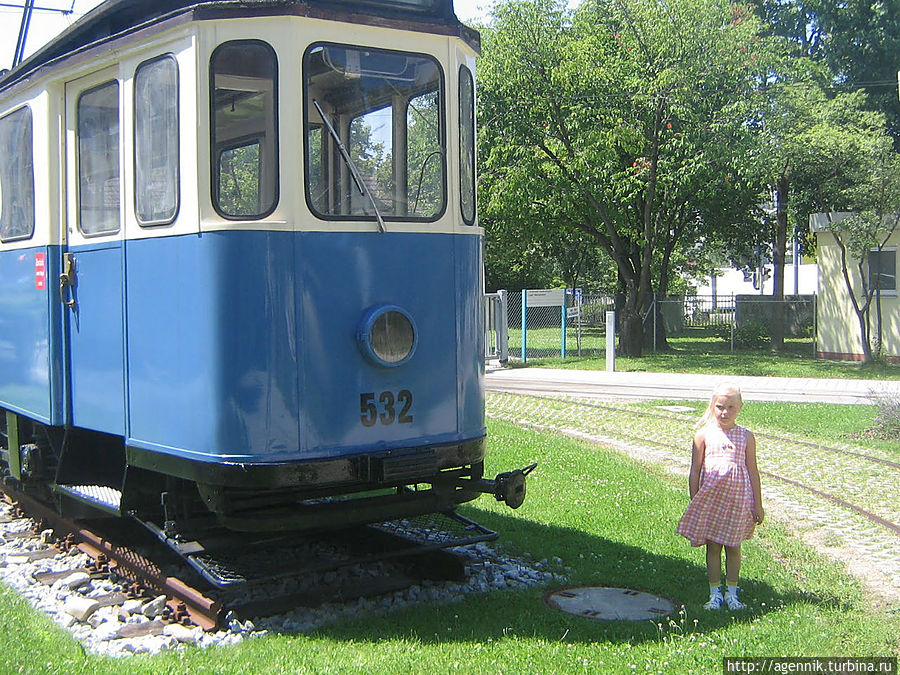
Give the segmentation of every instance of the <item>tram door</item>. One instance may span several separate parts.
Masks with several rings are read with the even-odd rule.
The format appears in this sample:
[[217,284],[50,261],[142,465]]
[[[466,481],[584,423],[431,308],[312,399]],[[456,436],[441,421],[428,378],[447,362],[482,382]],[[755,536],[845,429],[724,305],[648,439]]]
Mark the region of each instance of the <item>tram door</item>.
[[122,163],[121,86],[114,70],[108,69],[66,84],[65,116],[66,224],[59,289],[66,316],[65,328],[68,345],[68,420],[72,425],[120,435],[125,433],[123,290],[124,254],[122,215]]

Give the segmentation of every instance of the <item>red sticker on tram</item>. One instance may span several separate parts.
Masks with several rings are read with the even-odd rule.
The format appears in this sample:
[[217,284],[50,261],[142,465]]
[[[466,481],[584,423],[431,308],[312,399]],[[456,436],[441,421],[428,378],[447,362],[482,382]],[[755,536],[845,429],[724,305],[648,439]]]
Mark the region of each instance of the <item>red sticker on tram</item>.
[[38,290],[44,290],[45,288],[46,271],[45,264],[45,253],[39,252],[35,254],[35,288]]

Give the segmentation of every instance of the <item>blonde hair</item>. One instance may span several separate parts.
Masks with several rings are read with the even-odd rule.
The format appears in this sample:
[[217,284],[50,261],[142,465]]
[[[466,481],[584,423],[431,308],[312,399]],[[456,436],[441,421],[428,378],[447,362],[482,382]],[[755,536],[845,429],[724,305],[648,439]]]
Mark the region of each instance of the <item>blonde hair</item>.
[[737,398],[739,405],[742,405],[742,397],[740,388],[735,385],[726,382],[722,382],[715,387],[713,391],[706,409],[696,425],[698,429],[706,426],[714,419],[715,411],[715,405],[717,398],[724,396],[727,397],[735,396]]

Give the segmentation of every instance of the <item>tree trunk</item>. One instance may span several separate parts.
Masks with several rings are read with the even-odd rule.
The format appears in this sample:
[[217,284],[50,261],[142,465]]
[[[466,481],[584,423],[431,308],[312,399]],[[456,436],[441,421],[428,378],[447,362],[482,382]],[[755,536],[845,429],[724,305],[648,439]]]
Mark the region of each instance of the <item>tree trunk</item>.
[[638,357],[642,356],[643,344],[643,321],[640,312],[633,309],[628,309],[628,302],[626,302],[626,308],[623,313],[619,346],[620,353],[624,356],[633,357]]
[[872,360],[872,352],[868,325],[869,323],[868,310],[861,312],[857,312],[857,316],[860,328],[861,336],[861,343],[863,351],[864,363],[870,363]]
[[619,327],[619,342],[618,353],[624,356],[633,357],[642,357],[643,345],[643,321],[640,285],[634,278],[624,279],[624,300],[620,308]]

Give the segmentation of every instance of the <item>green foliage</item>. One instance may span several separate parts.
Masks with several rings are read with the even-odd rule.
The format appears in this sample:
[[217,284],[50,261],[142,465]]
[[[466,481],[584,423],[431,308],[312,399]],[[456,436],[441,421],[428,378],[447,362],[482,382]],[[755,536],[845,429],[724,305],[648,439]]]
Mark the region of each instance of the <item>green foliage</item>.
[[493,25],[483,33],[483,58],[479,69],[480,111],[481,202],[489,234],[516,251],[537,251],[556,262],[563,276],[584,275],[584,264],[602,265],[627,296],[622,309],[625,348],[640,347],[639,317],[647,310],[654,291],[664,292],[681,267],[697,262],[698,243],[742,230],[760,199],[759,171],[754,167],[753,130],[746,122],[756,104],[758,79],[769,59],[767,44],[756,38],[757,25],[750,15],[736,6],[714,0],[674,0],[662,13],[654,0],[600,0],[583,3],[574,14],[555,0],[510,0],[495,7]]
[[[883,314],[881,310],[880,277],[869,269],[870,251],[882,252],[893,234],[900,229],[900,155],[885,151],[870,163],[862,180],[848,192],[849,205],[855,212],[843,220],[829,220],[829,229],[841,253],[841,270],[845,286],[859,324],[863,352],[867,361],[880,357],[883,334]],[[854,284],[850,271],[855,269],[859,281]],[[873,308],[875,316],[873,321],[871,316]]]
[[749,4],[763,20],[768,32],[784,38],[789,46],[789,53],[792,58],[809,58],[827,67],[830,82],[844,83],[849,87],[860,87],[866,94],[865,108],[886,115],[888,132],[895,140],[895,149],[900,138],[900,104],[896,91],[896,47],[900,38],[900,13],[896,2],[871,2],[867,0],[750,0]]
[[260,206],[259,196],[260,172],[259,143],[255,141],[245,145],[226,150],[220,155],[218,202],[225,213],[234,216],[255,216],[259,214]]
[[769,345],[769,336],[767,326],[752,320],[734,328],[734,343],[736,347],[745,348],[761,348]]
[[875,398],[878,410],[869,433],[872,437],[885,440],[894,441],[900,441],[900,396],[882,395]]

